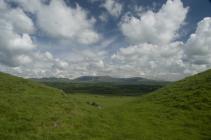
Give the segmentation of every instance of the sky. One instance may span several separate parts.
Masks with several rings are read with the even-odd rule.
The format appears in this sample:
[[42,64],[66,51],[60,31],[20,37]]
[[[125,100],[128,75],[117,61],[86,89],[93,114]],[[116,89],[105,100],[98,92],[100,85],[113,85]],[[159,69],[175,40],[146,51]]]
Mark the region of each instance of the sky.
[[211,0],[0,0],[0,71],[27,78],[56,77],[68,78],[72,79],[81,76],[102,76],[125,77],[142,77],[150,79],[163,80],[178,80],[183,78],[211,68]]

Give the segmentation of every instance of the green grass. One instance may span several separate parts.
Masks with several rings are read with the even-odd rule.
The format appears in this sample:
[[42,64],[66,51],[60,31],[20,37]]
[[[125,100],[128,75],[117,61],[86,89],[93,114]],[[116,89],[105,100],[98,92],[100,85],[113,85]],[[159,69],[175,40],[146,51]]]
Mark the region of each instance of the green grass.
[[[0,74],[0,139],[5,140],[56,140],[60,139],[65,140],[156,140],[185,140],[189,139],[194,140],[211,140],[211,70],[208,71],[172,84],[153,93],[138,97],[109,96],[82,94],[65,94],[59,90],[26,80],[4,74]],[[98,107],[89,103],[96,103]]]

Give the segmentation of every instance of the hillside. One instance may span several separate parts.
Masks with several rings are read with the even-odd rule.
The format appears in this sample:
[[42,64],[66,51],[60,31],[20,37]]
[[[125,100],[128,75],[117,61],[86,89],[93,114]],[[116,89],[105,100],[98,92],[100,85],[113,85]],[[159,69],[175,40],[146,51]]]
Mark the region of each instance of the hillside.
[[[100,104],[103,108],[102,110],[122,104],[134,99],[129,97],[109,97],[86,95],[67,95],[59,90],[28,80],[2,73],[0,73],[0,139],[5,140],[36,140],[51,139],[49,140],[58,139],[67,140],[72,139],[77,140],[86,139],[90,139],[94,138],[96,133],[90,134],[90,130],[95,131],[99,125],[104,124],[100,120],[100,114],[101,110],[95,106]],[[97,102],[96,105],[92,105],[92,102]],[[106,131],[105,129],[100,132]]]
[[34,139],[38,140],[47,139],[54,140],[58,139],[67,140],[71,139],[78,140],[84,139],[91,140],[95,139],[98,140],[149,140],[160,140],[164,139],[173,140],[209,140],[211,136],[210,132],[211,128],[211,70],[207,71],[171,84],[155,92],[140,97],[102,96],[82,94],[67,95],[58,90],[44,86],[40,84],[5,74],[0,74],[0,139],[15,140],[23,140]]
[[[133,126],[131,135],[140,134],[139,137],[146,137],[143,139],[177,139],[184,140],[188,139],[195,140],[207,140],[211,139],[211,132],[210,134],[211,126],[211,70],[186,78],[183,80],[174,83],[155,92],[144,96],[132,102],[125,104],[119,111],[121,112],[120,116],[124,114],[124,118],[127,118],[127,123],[131,124],[129,127]],[[126,126],[121,129],[125,129],[126,132],[127,130]],[[132,138],[136,139],[137,135]],[[138,132],[142,132],[141,134]]]
[[40,91],[36,93],[43,92],[47,92],[46,94],[50,92],[51,94],[54,93],[56,93],[60,90],[46,86],[43,85],[36,82],[34,82],[30,80],[26,80],[22,78],[9,75],[10,74],[2,73],[0,71],[0,93],[3,94],[29,94],[27,93],[32,92],[37,90]]
[[208,109],[211,105],[211,70],[207,70],[209,71],[204,72],[177,82],[170,85],[152,94],[148,97],[152,100],[169,106],[176,107],[189,110],[194,109]]

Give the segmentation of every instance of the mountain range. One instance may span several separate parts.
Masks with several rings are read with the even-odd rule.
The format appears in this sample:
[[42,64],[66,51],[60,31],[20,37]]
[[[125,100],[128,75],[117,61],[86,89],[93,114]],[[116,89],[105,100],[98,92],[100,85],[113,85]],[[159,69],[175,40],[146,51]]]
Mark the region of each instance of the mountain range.
[[42,82],[55,82],[78,83],[111,83],[128,84],[153,84],[158,83],[162,84],[169,83],[169,81],[164,81],[152,80],[140,77],[123,78],[117,78],[109,76],[82,76],[74,79],[62,78],[48,77],[50,78],[31,78],[31,80]]

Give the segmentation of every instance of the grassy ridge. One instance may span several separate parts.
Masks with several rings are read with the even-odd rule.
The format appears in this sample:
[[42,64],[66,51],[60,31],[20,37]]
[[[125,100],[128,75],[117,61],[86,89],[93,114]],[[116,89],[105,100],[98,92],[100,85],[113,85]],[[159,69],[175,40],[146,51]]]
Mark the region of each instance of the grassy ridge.
[[[211,132],[210,134],[211,126],[211,70],[204,72],[192,77],[187,78],[178,82],[174,83],[151,94],[146,95],[139,99],[130,103],[124,104],[121,109],[124,108],[124,110],[118,110],[125,115],[124,116],[127,120],[127,124],[131,124],[137,127],[130,127],[135,130],[132,130],[133,134],[128,135],[128,137],[134,136],[133,139],[136,139],[134,134],[138,134],[142,137],[148,139],[185,139],[198,140],[203,139],[207,140],[211,139]],[[125,131],[128,130],[126,126]],[[139,128],[137,132],[137,128]]]
[[[153,93],[138,97],[107,96],[103,96],[83,94],[67,95],[58,90],[51,88],[29,81],[3,74],[0,74],[0,139],[7,140],[21,140],[41,139],[59,140],[57,139],[67,140],[71,139],[76,140],[141,140],[160,140],[164,139],[173,140],[184,140],[188,139],[195,140],[209,140],[211,136],[210,132],[211,128],[211,70],[185,79],[170,85]],[[89,103],[94,102],[97,106]]]

